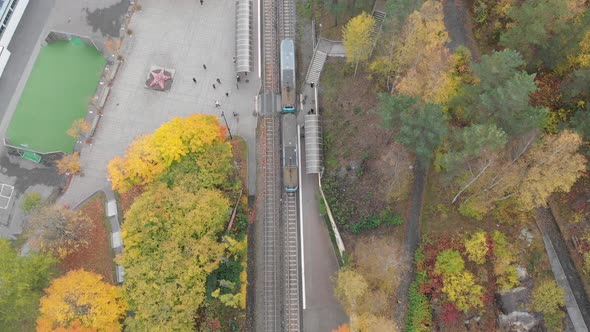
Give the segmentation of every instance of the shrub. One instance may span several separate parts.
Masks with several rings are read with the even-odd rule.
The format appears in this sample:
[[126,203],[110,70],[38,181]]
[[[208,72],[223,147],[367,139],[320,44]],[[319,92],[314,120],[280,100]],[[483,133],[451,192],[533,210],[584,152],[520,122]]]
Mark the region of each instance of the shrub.
[[381,211],[380,216],[381,222],[385,224],[396,226],[402,225],[403,223],[403,219],[398,215],[394,214],[390,207],[387,208]]
[[492,237],[494,245],[494,255],[495,259],[510,263],[513,263],[515,260],[514,250],[503,233],[499,231],[495,231],[492,233]]
[[482,264],[484,263],[489,250],[487,243],[487,233],[484,231],[480,231],[473,233],[471,237],[465,239],[464,244],[468,257],[472,261],[478,264]]
[[587,252],[583,253],[583,268],[585,273],[590,275],[590,252]]
[[461,313],[453,303],[446,303],[441,306],[441,319],[443,323],[448,324],[453,324],[457,322],[461,315]]
[[475,283],[475,278],[473,274],[467,271],[456,273],[454,273],[444,276],[444,285],[442,290],[457,307],[461,311],[465,312],[471,309],[483,307],[482,297],[483,293],[483,287]]
[[37,192],[30,192],[32,193],[25,194],[23,198],[23,203],[22,201],[21,207],[25,214],[29,214],[38,208],[43,205],[43,198],[41,194]]
[[513,264],[516,260],[513,247],[509,244],[508,240],[504,234],[498,231],[494,231],[492,235],[494,252],[494,273],[497,279],[496,282],[499,289],[504,290],[510,289],[514,287],[518,284],[518,276],[516,268]]
[[419,287],[422,282],[421,279],[426,278],[417,275],[416,279],[410,286],[408,296],[408,312],[406,317],[405,328],[405,332],[427,332],[431,331],[432,319],[432,312],[430,303],[427,296],[419,292]]
[[380,219],[375,217],[376,216],[370,216],[364,218],[359,222],[355,224],[352,224],[350,228],[351,232],[356,234],[360,233],[364,231],[378,228],[381,224],[381,220]]
[[543,280],[534,288],[532,296],[532,306],[533,310],[546,314],[553,314],[559,311],[565,304],[565,295],[563,289],[553,280]]
[[460,206],[458,210],[460,214],[467,217],[472,218],[476,220],[481,221],[486,214],[487,210],[483,208],[480,208],[477,204],[473,204],[469,201],[461,205]]
[[457,250],[448,249],[439,253],[436,259],[435,268],[434,270],[435,272],[444,276],[461,272],[464,270],[464,261],[460,254]]
[[[231,283],[232,285],[236,286],[240,284],[240,275],[242,271],[242,264],[234,260],[229,260],[219,265],[217,272],[217,278],[220,282],[224,280]],[[221,291],[222,294],[232,293],[234,289],[230,287],[226,287],[222,286]]]
[[547,331],[563,331],[563,320],[565,316],[565,314],[563,311],[559,311],[554,313],[548,314],[544,314],[543,320]]
[[512,265],[508,265],[505,269],[501,274],[497,275],[497,279],[496,281],[497,285],[500,290],[508,290],[513,288],[518,285],[519,282],[518,277],[518,273],[516,269],[516,266]]
[[530,221],[532,216],[530,211],[526,211],[523,207],[521,202],[516,199],[509,199],[498,202],[496,206],[494,213],[495,218],[499,222],[503,224],[511,225],[518,224],[524,224]]

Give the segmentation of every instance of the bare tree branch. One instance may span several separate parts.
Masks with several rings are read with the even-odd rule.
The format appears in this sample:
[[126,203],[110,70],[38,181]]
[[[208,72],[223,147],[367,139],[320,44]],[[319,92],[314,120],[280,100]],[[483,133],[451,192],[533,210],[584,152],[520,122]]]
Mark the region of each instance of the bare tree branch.
[[487,164],[483,167],[477,175],[476,177],[472,178],[472,180],[468,183],[456,194],[451,203],[454,204],[460,195],[470,186],[488,169],[492,162],[492,160],[488,160]]
[[538,134],[534,133],[533,134],[525,146],[520,152],[512,161],[512,163],[514,163],[525,153],[532,142],[536,136]]

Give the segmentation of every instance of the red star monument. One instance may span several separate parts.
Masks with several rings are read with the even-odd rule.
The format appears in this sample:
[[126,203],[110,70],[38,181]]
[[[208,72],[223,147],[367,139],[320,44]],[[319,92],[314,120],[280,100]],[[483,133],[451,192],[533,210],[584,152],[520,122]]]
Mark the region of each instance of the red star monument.
[[153,80],[150,84],[150,88],[151,87],[158,85],[163,90],[165,87],[165,83],[166,81],[171,79],[171,76],[166,76],[164,73],[164,69],[160,69],[160,72],[158,73],[155,71],[150,72],[153,78]]

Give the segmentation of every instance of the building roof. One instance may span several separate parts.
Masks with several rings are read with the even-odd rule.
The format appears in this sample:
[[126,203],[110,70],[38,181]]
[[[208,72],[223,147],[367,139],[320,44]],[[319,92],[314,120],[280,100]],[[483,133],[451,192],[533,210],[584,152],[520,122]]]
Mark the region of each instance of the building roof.
[[252,72],[252,23],[251,25],[252,17],[252,1],[248,0],[239,0],[236,4],[236,72]]
[[9,0],[0,0],[0,18],[4,16],[4,12],[5,13],[7,9],[9,4]]
[[305,115],[304,119],[305,127],[305,140],[306,170],[306,174],[321,173],[322,169],[322,159],[321,136],[319,121],[319,115],[315,114],[310,115]]

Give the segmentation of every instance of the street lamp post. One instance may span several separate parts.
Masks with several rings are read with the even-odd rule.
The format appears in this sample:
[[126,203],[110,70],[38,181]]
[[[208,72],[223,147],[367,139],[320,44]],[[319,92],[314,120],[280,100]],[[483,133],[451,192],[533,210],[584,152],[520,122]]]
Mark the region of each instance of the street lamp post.
[[226,118],[223,111],[222,110],[221,115],[223,118],[225,123],[231,140],[233,140],[233,138]]

